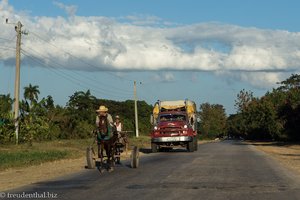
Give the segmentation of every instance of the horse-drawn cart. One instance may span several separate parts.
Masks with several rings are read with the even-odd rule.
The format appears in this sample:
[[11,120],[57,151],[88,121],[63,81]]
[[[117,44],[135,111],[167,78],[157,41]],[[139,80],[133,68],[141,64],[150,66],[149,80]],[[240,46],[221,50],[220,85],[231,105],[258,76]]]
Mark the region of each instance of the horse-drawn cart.
[[[108,167],[105,167],[109,170],[114,166],[117,164],[121,164],[121,155],[125,150],[126,156],[127,154],[129,144],[128,141],[127,133],[128,132],[124,131],[123,132],[119,132],[112,137],[111,140],[101,140],[99,145],[101,145],[97,147],[102,151],[97,154],[99,155],[96,154],[93,146],[94,146],[95,142],[87,148],[86,152],[87,168],[89,169],[93,169],[97,167],[101,173],[104,165]],[[131,157],[130,155],[131,163],[131,167],[136,169],[139,165],[139,150],[137,146],[134,146],[131,151]],[[111,146],[109,148],[105,147],[105,142],[110,143]],[[104,148],[106,152],[106,157],[103,153]],[[110,152],[111,149],[111,154]]]

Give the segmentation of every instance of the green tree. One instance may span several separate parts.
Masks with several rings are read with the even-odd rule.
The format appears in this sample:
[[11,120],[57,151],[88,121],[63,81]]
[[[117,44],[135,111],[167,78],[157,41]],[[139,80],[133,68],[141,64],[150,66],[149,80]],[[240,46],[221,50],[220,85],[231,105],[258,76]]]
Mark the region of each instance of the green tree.
[[243,130],[245,130],[245,124],[243,124],[244,120],[243,121],[242,114],[240,113],[236,113],[238,114],[233,114],[228,117],[226,123],[226,134],[229,136],[237,138],[241,137],[245,138],[245,134],[242,133],[244,133]]
[[281,85],[277,88],[270,91],[260,98],[254,98],[252,92],[247,92],[243,89],[237,96],[237,100],[234,102],[237,109],[237,114],[229,118],[227,122],[227,127],[228,133],[240,134],[250,139],[264,139],[287,140],[293,141],[300,140],[300,132],[299,134],[300,126],[300,75],[296,74],[292,74],[289,78],[279,83]]
[[35,103],[36,103],[38,99],[38,94],[39,96],[40,92],[38,88],[40,87],[36,85],[34,86],[33,87],[30,83],[29,86],[24,87],[24,96],[25,100],[30,100],[30,104],[31,106]]
[[78,137],[83,138],[89,135],[94,126],[95,120],[95,108],[96,98],[91,94],[90,90],[85,91],[87,92],[79,91],[75,92],[70,98],[67,104],[67,110],[66,114],[65,123],[67,122],[67,127],[68,133],[67,138],[73,138]]
[[249,103],[247,110],[243,112],[244,118],[246,120],[247,128],[247,137],[251,139],[276,139],[280,133],[281,131],[281,126],[278,120],[277,119],[277,112],[273,103],[270,99],[264,96],[260,99],[253,99],[251,103]]
[[13,99],[11,99],[10,94],[4,95],[1,94],[0,97],[0,119],[3,119],[10,118],[11,113],[12,109]]
[[215,104],[204,103],[200,105],[199,117],[200,115],[200,130],[204,135],[205,137],[212,138],[224,135],[224,134],[226,130],[226,115],[224,107],[222,105],[216,104]]
[[12,111],[12,107],[13,101],[10,97],[10,94],[4,95],[1,94],[0,97],[0,143],[11,142],[14,136],[14,127]]
[[95,109],[94,107],[96,98],[92,95],[91,94],[90,90],[85,91],[87,92],[79,91],[75,92],[70,98],[67,104],[67,108],[70,112],[70,115],[76,119],[81,120],[94,120],[94,117],[91,116],[95,114]]
[[285,97],[284,102],[279,106],[278,110],[278,117],[282,120],[284,129],[284,131],[283,136],[284,134],[286,140],[300,141],[300,131],[299,133],[300,127],[300,75],[296,74],[292,74],[290,77],[280,83],[281,86],[276,89],[275,91]]
[[245,111],[245,108],[246,110],[250,102],[254,99],[253,94],[253,92],[251,91],[247,91],[244,89],[240,91],[237,95],[237,99],[235,101],[235,108],[236,108],[238,113],[241,112]]
[[251,91],[247,91],[244,89],[237,94],[237,98],[235,101],[235,107],[237,110],[237,114],[241,114],[237,116],[239,117],[238,118],[239,124],[237,124],[238,128],[241,132],[240,134],[244,136],[245,137],[246,137],[250,134],[248,132],[250,131],[246,117],[247,115],[245,114],[247,110],[250,103],[255,99],[253,96],[253,92]]

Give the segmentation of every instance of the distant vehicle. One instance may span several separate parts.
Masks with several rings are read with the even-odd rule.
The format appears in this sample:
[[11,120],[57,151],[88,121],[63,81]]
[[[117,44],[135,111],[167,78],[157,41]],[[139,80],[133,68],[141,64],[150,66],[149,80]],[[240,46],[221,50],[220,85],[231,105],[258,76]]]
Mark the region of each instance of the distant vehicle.
[[176,146],[182,146],[186,148],[190,152],[197,150],[197,134],[196,111],[196,105],[193,101],[187,100],[178,100],[176,101],[157,101],[154,106],[153,113],[151,116],[151,122],[153,126],[153,129],[151,133],[151,146],[152,152],[157,152],[160,148],[165,146],[169,147]]

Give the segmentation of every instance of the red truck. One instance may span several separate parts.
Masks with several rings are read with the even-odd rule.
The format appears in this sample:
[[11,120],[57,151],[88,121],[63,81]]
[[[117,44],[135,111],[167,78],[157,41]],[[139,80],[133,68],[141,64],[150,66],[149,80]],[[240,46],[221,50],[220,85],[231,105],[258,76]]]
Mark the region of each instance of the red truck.
[[190,152],[197,151],[197,134],[196,111],[196,105],[193,101],[187,100],[178,100],[176,101],[157,101],[154,106],[153,115],[151,115],[151,122],[153,126],[153,129],[151,133],[151,148],[153,153],[158,151],[162,147],[184,146]]

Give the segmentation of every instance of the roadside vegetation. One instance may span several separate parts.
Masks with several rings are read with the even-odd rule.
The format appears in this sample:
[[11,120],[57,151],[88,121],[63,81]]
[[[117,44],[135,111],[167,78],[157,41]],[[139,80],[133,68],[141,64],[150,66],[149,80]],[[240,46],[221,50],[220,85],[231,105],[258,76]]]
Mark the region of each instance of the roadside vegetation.
[[[28,143],[30,146],[33,142],[40,141],[46,141],[60,139],[82,139],[92,137],[92,132],[95,127],[96,108],[97,110],[101,104],[109,108],[109,112],[113,117],[119,115],[123,123],[125,131],[131,131],[127,134],[132,135],[135,129],[134,110],[134,101],[130,100],[121,102],[110,100],[98,99],[91,94],[89,90],[85,92],[81,91],[75,92],[64,107],[55,104],[52,97],[48,96],[39,100],[39,87],[28,84],[30,85],[24,88],[24,97],[20,103],[20,120],[19,143]],[[15,132],[13,115],[12,110],[13,104],[13,100],[8,93],[7,95],[0,95],[0,144],[15,143]],[[138,101],[139,113],[139,132],[146,134],[150,133],[151,127],[149,120],[149,117],[152,111],[152,106],[147,104],[145,101]]]
[[[141,136],[137,138],[134,137],[135,124],[134,121],[134,103],[131,99],[122,102],[102,99],[97,99],[89,90],[85,91],[78,91],[73,94],[65,106],[56,105],[53,99],[50,95],[39,100],[39,86],[29,84],[24,90],[23,98],[20,102],[20,118],[19,145],[14,145],[15,141],[13,113],[12,114],[13,100],[10,94],[0,94],[0,170],[8,168],[12,166],[27,166],[57,159],[75,158],[79,156],[83,156],[87,146],[90,145],[93,137],[92,131],[95,127],[95,111],[100,105],[104,105],[109,108],[109,112],[112,116],[119,115],[123,122],[124,130],[129,131],[128,135],[130,138],[131,145],[136,144],[141,147],[145,147],[149,145],[150,139],[148,136],[151,130],[151,126],[149,117],[152,113],[153,106],[148,104],[144,101],[138,101],[139,115],[139,131]],[[227,117],[223,105],[206,103],[199,105],[198,121],[199,139],[213,139],[219,137],[231,137],[258,140],[289,141],[293,142],[300,141],[300,75],[292,74],[289,78],[279,83],[279,87],[273,89],[260,98],[254,96],[251,91],[242,90],[237,94],[237,98],[235,102],[237,113]]]
[[279,83],[279,87],[268,92],[263,96],[259,98],[255,97],[251,91],[242,90],[237,96],[235,104],[238,112],[234,115],[229,116],[227,120],[227,134],[236,137],[242,137],[246,139],[255,140],[291,141],[290,142],[300,141],[300,75],[294,74],[287,79]]

